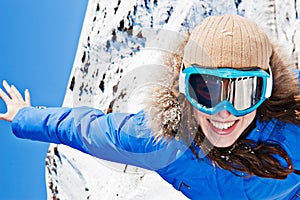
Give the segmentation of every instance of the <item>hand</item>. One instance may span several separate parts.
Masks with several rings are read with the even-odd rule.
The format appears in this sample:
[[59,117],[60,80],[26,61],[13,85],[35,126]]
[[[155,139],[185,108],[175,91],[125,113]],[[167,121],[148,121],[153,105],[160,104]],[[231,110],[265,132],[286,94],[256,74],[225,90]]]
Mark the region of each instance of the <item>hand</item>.
[[0,87],[0,97],[5,103],[7,108],[7,112],[5,113],[0,113],[0,120],[5,120],[11,122],[19,110],[24,107],[28,107],[31,105],[30,102],[30,95],[28,90],[26,88],[25,93],[25,101],[22,96],[18,90],[14,85],[9,86],[9,85],[4,79],[3,84],[3,86],[8,94],[8,96]]

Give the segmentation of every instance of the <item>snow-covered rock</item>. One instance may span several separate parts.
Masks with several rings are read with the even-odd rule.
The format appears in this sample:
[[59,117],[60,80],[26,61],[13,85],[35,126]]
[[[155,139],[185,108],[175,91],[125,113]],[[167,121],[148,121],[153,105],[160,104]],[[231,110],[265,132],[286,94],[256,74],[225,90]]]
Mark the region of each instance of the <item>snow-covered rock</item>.
[[[218,15],[228,13],[236,13],[253,19],[268,31],[278,40],[284,42],[288,45],[288,51],[294,55],[295,60],[299,63],[300,53],[300,1],[278,0],[236,0],[232,1],[224,0],[215,1],[211,0],[99,0],[89,0],[78,48],[63,106],[75,107],[84,105],[101,109],[106,112],[135,112],[141,108],[139,104],[143,97],[141,93],[146,87],[160,83],[159,78],[167,75],[168,66],[164,66],[163,61],[165,55],[176,53],[177,44],[184,40],[187,33],[195,27],[201,20],[210,15]],[[157,174],[136,167],[112,163],[98,159],[62,145],[51,145],[46,160],[46,174],[48,195],[48,199],[136,199],[187,199],[183,195],[161,179]],[[164,69],[155,75],[156,67]]]

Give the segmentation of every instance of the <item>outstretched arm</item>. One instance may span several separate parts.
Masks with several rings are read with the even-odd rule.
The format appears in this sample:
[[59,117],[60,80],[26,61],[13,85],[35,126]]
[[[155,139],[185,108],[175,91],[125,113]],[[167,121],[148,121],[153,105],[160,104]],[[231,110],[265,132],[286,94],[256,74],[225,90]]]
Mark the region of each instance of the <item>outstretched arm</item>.
[[25,100],[20,93],[13,84],[10,86],[4,79],[3,83],[3,86],[7,93],[7,95],[0,87],[0,97],[5,103],[7,108],[7,112],[5,113],[0,113],[0,120],[5,120],[11,122],[20,109],[24,107],[28,107],[31,105],[30,102],[30,95],[28,90],[26,88],[25,93]]
[[52,143],[63,144],[79,150],[83,152],[99,158],[111,161],[133,165],[153,170],[157,170],[166,166],[175,160],[178,153],[183,152],[187,149],[187,146],[175,140],[167,142],[162,139],[157,141],[146,124],[146,117],[143,111],[135,114],[123,113],[115,113],[105,114],[100,110],[93,108],[86,107],[68,108],[51,108],[39,109],[34,107],[30,107],[30,99],[28,91],[25,94],[25,100],[14,86],[10,86],[4,81],[4,87],[8,94],[1,90],[1,97],[7,105],[7,113],[1,114],[1,118],[6,120],[12,122],[12,130],[15,135],[20,138],[35,140]]

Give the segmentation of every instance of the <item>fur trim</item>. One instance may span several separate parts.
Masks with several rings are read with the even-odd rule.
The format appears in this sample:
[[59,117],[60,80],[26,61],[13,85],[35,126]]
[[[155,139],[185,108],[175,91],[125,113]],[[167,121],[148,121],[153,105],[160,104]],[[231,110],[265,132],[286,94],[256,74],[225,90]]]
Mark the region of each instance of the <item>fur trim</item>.
[[151,100],[152,101],[151,106],[147,106],[146,113],[148,117],[148,126],[150,126],[154,133],[156,138],[161,138],[167,136],[167,137],[171,136],[171,137],[176,135],[181,119],[181,105],[178,99],[174,93],[168,87],[161,86],[154,91],[152,95]]
[[298,71],[296,68],[296,65],[292,56],[284,53],[286,52],[284,47],[280,45],[273,42],[273,50],[272,55],[270,59],[270,64],[273,75],[274,82],[272,94],[270,98],[264,102],[264,104],[258,109],[262,120],[268,120],[272,118],[275,118],[281,121],[291,123],[300,124],[299,116],[300,110],[300,103]]
[[296,66],[293,57],[290,55],[285,54],[284,52],[286,52],[284,47],[278,44],[273,44],[273,50],[272,55],[270,59],[270,65],[273,73],[274,83],[273,92],[272,96],[276,96],[278,98],[284,98],[282,97],[290,96],[299,95],[298,76],[296,69]]
[[174,137],[179,140],[177,134],[182,118],[182,108],[183,102],[185,98],[179,91],[178,86],[178,82],[180,69],[182,62],[183,49],[188,40],[190,34],[187,34],[185,40],[178,44],[177,49],[172,52],[176,52],[176,53],[164,55],[164,65],[169,67],[170,76],[168,80],[161,81],[165,84],[152,89],[154,90],[150,94],[148,99],[145,103],[145,111],[147,118],[147,124],[153,132],[157,140],[159,140],[163,138],[168,139]]

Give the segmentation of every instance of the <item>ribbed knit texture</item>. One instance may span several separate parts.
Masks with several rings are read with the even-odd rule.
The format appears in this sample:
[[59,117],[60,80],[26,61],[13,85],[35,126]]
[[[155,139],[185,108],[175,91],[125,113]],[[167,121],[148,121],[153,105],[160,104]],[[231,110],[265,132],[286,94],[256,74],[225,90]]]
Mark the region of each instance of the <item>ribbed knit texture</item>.
[[184,60],[185,66],[192,64],[208,67],[225,67],[238,68],[257,67],[265,70],[268,68],[270,57],[272,53],[272,47],[267,35],[252,21],[237,15],[229,15],[227,14],[222,16],[212,16],[205,19],[192,32],[184,52]]

